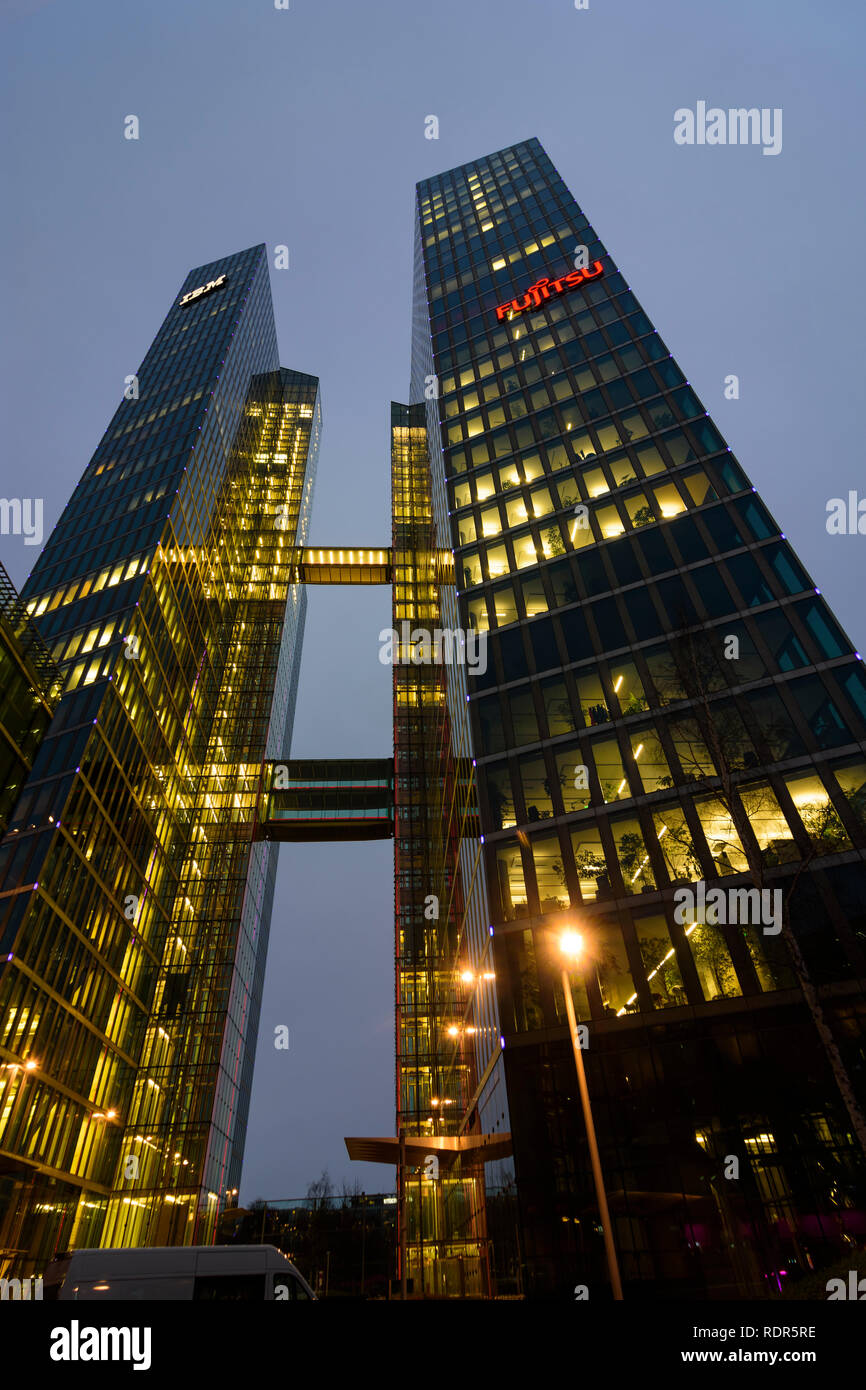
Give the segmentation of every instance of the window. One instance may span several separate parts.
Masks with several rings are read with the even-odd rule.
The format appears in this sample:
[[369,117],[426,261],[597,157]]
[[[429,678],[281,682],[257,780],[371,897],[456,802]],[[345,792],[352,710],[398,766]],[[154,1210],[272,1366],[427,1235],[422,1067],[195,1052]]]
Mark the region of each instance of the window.
[[501,912],[504,920],[513,920],[527,915],[528,909],[526,888],[519,843],[512,842],[497,848],[496,860]]
[[611,684],[623,715],[628,715],[643,711],[650,707],[635,665],[633,661],[620,661],[611,664],[610,671]]
[[501,627],[516,621],[518,615],[514,589],[511,583],[495,586],[491,591],[496,626]]
[[718,872],[721,877],[747,872],[749,866],[742,844],[736,831],[729,811],[721,800],[711,797],[701,797],[694,802],[708,846]]
[[509,769],[507,763],[502,763],[486,768],[486,787],[492,825],[494,829],[510,828],[516,824],[514,800]]
[[818,675],[794,679],[786,687],[810,729],[819,748],[831,748],[852,741],[852,736]]
[[604,1015],[615,1016],[636,1010],[636,996],[621,929],[618,924],[597,917],[593,919],[591,929],[586,932],[585,939],[588,958],[594,964]]
[[634,817],[628,819],[616,818],[611,820],[611,826],[626,894],[631,894],[652,891],[656,888],[655,878],[639,821]]
[[612,897],[606,863],[598,827],[593,825],[589,825],[573,830],[572,835],[572,845],[581,896],[581,900],[588,902]]
[[740,787],[740,797],[759,847],[764,865],[772,866],[796,860],[800,856],[790,828],[773,791],[767,782]]
[[196,1277],[193,1296],[194,1301],[233,1301],[262,1302],[265,1297],[265,1273],[255,1274],[232,1274]]
[[703,871],[697,847],[683,809],[677,802],[653,810],[653,818],[656,834],[671,882],[696,882],[702,875]]
[[509,691],[507,695],[510,707],[514,734],[514,744],[518,746],[539,741],[539,733],[531,687],[525,686],[522,688]]
[[618,741],[614,738],[597,740],[590,745],[603,800],[608,803],[621,799],[629,799],[633,794],[622,761]]
[[828,854],[851,848],[851,843],[838,814],[820,777],[815,774],[808,776],[799,775],[785,777],[786,784],[798,814],[818,854]]
[[671,483],[666,485],[658,486],[653,489],[655,497],[657,510],[663,519],[674,517],[685,510],[685,505],[675,485]]
[[722,930],[719,926],[704,922],[692,924],[686,928],[686,936],[691,950],[702,991],[707,1001],[722,997],[736,997],[742,993]]
[[586,767],[582,760],[583,756],[581,745],[558,750],[555,754],[557,774],[564,810],[567,814],[584,810],[589,806],[591,797]]
[[665,917],[659,914],[635,919],[634,925],[651,1000],[654,1008],[664,1008],[685,1004],[687,1000],[679,967]]
[[558,836],[533,837],[531,844],[540,908],[541,913],[557,911],[568,908],[570,901],[563,864],[563,858]]
[[694,717],[688,716],[671,721],[669,729],[673,742],[676,755],[682,770],[682,781],[698,781],[715,774],[716,769],[709,751],[704,741],[698,721]]
[[[547,612],[548,608],[543,582],[540,574],[524,580],[521,585],[526,612],[526,616],[530,618]],[[559,664],[558,660],[552,664]]]
[[492,695],[477,701],[476,706],[479,722],[481,741],[481,753],[486,754],[493,754],[505,750],[505,737],[498,695]]
[[836,780],[844,794],[853,813],[861,825],[866,829],[866,763],[858,758],[834,764],[832,768]]
[[790,671],[809,664],[809,659],[796,635],[784,610],[778,609],[755,615],[753,620],[761,637],[769,650],[771,658],[780,671]]
[[535,756],[519,760],[527,821],[535,821],[551,817],[554,813],[546,765],[543,757]]
[[673,782],[667,760],[655,729],[651,725],[636,729],[630,729],[627,734],[630,743],[633,757],[645,792],[653,792],[673,786]]
[[838,657],[847,653],[850,649],[849,645],[823,602],[818,599],[811,599],[795,605],[795,610],[811,634],[821,655],[827,659]]
[[488,617],[486,596],[482,595],[481,597],[469,600],[467,607],[469,625],[472,629],[482,632],[488,631],[490,626]]

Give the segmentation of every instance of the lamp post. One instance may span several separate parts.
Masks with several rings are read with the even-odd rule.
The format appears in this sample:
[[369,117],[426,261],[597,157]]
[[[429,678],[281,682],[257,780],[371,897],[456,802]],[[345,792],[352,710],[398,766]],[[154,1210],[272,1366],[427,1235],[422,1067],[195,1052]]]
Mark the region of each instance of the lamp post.
[[[562,967],[562,982],[587,1138],[589,1148],[596,1196],[602,1228],[611,1287],[615,1301],[623,1301],[623,1295],[620,1274],[614,1242],[587,1082],[572,995],[568,968]],[[582,938],[574,931],[567,931],[561,936],[559,944],[563,954],[575,962],[582,955],[583,945]]]

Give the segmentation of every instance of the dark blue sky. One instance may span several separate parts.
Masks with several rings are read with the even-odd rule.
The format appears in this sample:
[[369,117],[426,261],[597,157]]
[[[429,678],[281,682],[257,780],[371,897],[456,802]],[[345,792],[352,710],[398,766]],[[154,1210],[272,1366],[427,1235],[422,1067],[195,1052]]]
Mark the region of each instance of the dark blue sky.
[[[5,217],[0,235],[5,330],[0,371],[4,410],[3,494],[45,497],[46,532],[57,518],[189,268],[260,241],[290,246],[291,269],[271,272],[282,364],[321,376],[325,424],[312,532],[313,543],[376,545],[389,543],[388,401],[407,397],[413,196],[415,180],[537,134],[853,640],[863,645],[864,537],[827,535],[826,501],[863,485],[863,212],[861,74],[865,11],[855,0],[732,0],[711,7],[686,0],[594,0],[581,12],[568,0],[293,0],[287,13],[268,0],[80,0],[3,0]],[[392,1186],[392,1170],[348,1163],[343,1135],[393,1132],[393,942],[390,844],[282,848],[242,1198],[300,1195],[326,1164],[337,1184],[358,1177],[368,1190]],[[298,756],[386,755],[390,747],[390,674],[377,660],[379,629],[389,623],[388,591],[312,590],[293,752]],[[673,111],[699,102],[783,109],[783,150],[777,158],[752,147],[676,146]],[[19,537],[0,536],[0,558],[20,586],[36,554]],[[272,1049],[275,1024],[289,1025],[289,1053]],[[740,376],[740,400],[722,398],[726,374]],[[140,141],[122,138],[126,115],[140,117]],[[424,139],[424,116],[439,117],[440,139]]]

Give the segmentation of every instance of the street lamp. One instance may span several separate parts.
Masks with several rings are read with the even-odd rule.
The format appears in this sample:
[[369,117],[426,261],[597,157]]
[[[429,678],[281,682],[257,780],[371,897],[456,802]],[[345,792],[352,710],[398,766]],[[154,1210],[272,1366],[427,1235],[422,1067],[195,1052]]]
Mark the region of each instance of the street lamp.
[[[571,989],[568,967],[562,966],[562,982],[583,1113],[591,1161],[596,1197],[601,1221],[610,1280],[615,1301],[623,1301],[622,1287],[611,1225],[587,1083]],[[560,937],[559,944],[561,952],[574,963],[579,959],[583,951],[583,940],[579,934],[568,929]]]

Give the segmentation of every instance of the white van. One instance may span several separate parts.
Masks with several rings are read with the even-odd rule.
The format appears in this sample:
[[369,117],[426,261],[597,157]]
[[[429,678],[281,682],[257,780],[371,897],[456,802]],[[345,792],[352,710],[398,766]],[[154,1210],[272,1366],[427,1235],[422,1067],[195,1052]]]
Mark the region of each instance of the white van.
[[75,1301],[314,1301],[315,1294],[290,1261],[273,1246],[261,1245],[219,1246],[214,1245],[117,1249],[80,1249],[49,1264],[43,1280],[44,1300]]

